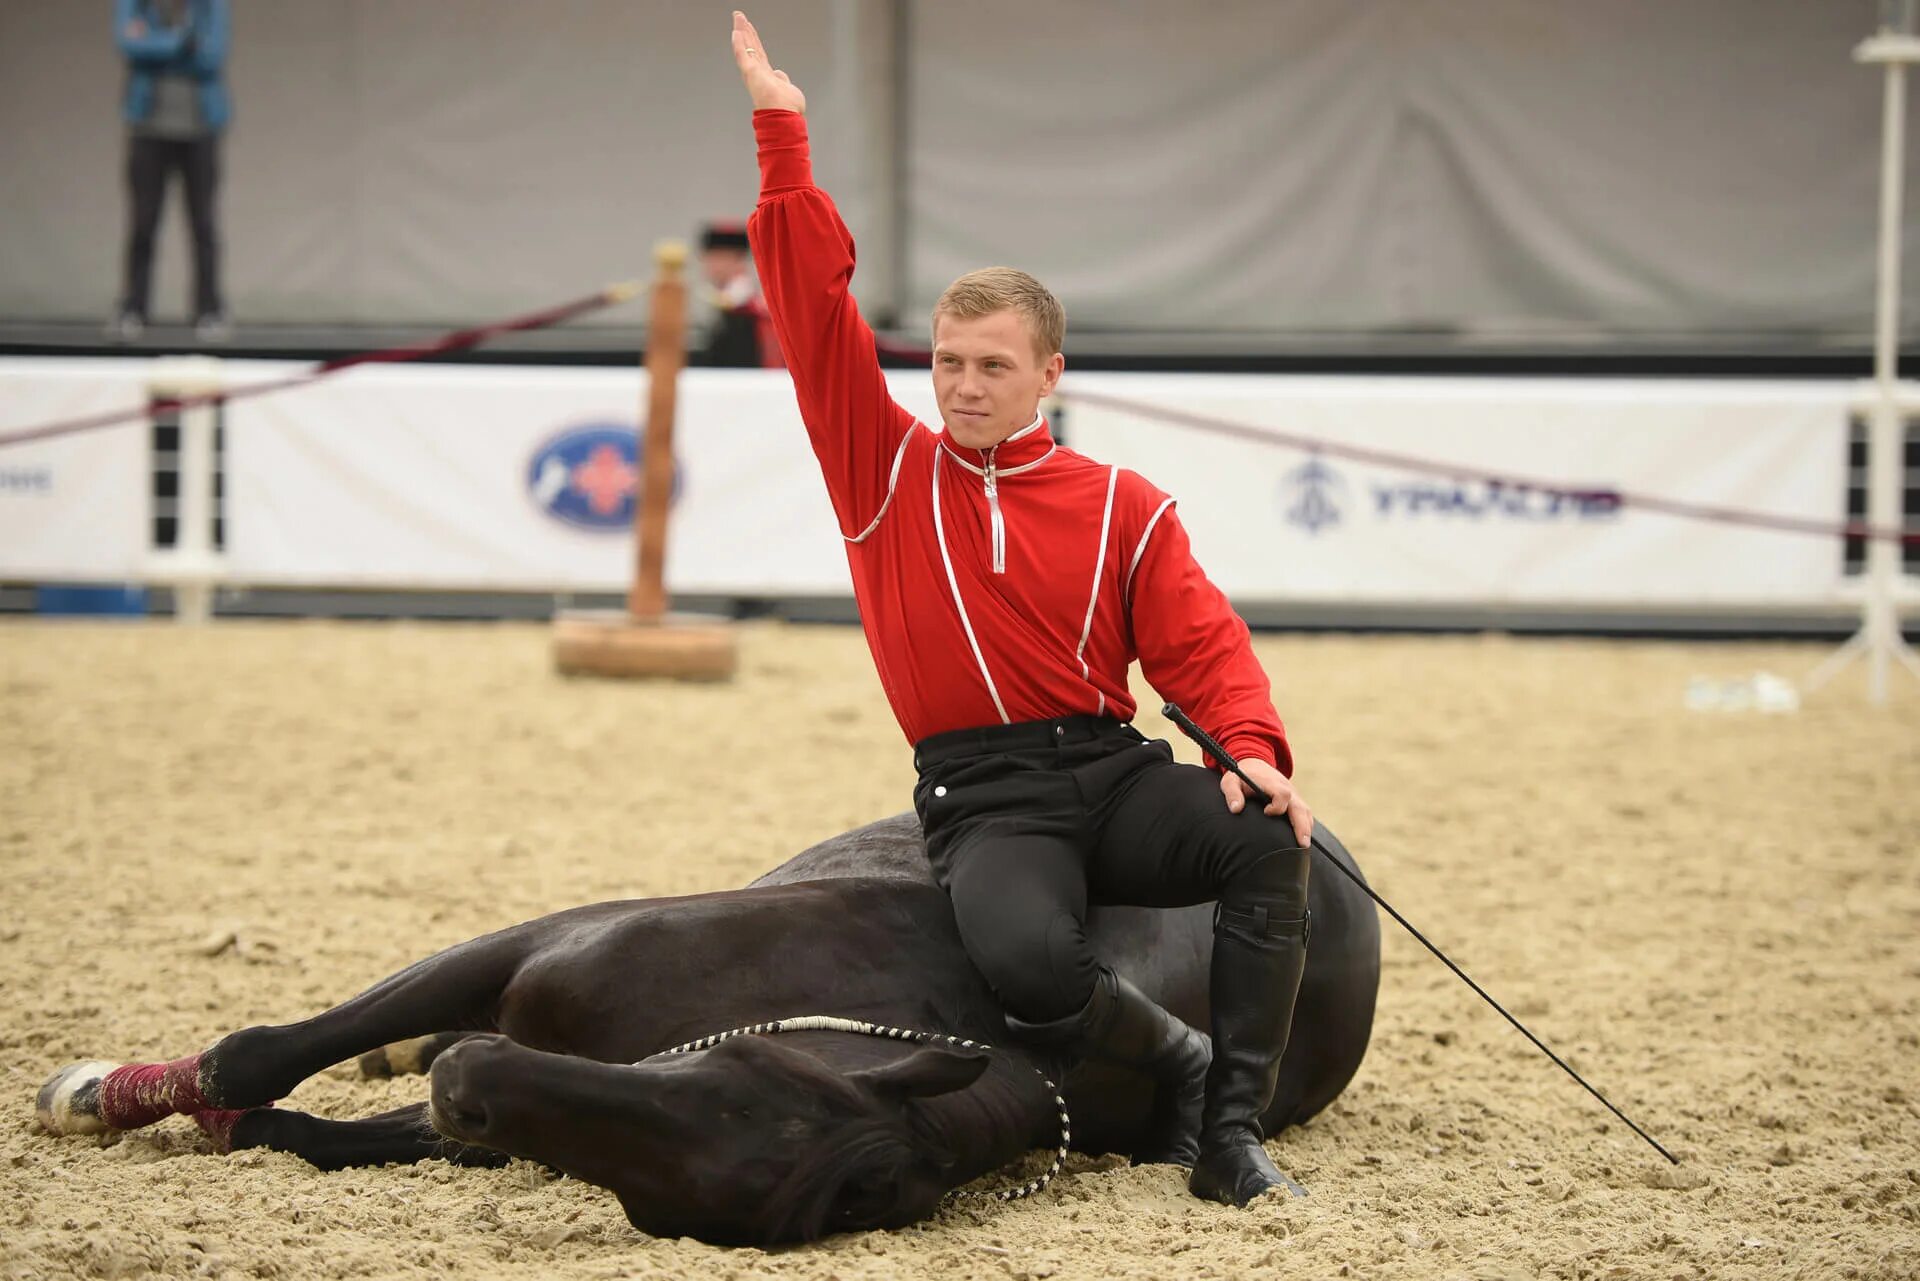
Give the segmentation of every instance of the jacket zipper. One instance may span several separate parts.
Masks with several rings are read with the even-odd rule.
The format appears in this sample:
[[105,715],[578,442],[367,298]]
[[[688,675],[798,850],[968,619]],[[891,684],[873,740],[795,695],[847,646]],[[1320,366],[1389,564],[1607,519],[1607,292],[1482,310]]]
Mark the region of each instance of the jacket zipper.
[[985,453],[984,482],[985,494],[989,504],[992,541],[992,572],[1003,575],[1006,571],[1005,525],[998,498],[997,450],[997,445]]

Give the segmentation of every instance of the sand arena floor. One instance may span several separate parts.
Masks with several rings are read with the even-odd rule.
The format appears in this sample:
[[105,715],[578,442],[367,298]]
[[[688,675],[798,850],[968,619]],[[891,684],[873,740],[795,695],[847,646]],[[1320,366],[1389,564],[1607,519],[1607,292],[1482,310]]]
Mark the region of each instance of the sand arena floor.
[[[211,628],[0,623],[0,918],[0,1275],[720,1277],[1891,1277],[1920,1275],[1920,691],[1903,677],[1892,710],[1867,710],[1856,672],[1794,716],[1689,714],[1680,697],[1691,674],[1803,673],[1825,647],[1683,645],[1476,638],[1268,638],[1258,642],[1305,763],[1301,783],[1387,896],[1686,1160],[1672,1172],[1390,923],[1375,1044],[1357,1082],[1327,1114],[1270,1147],[1314,1195],[1235,1212],[1189,1199],[1177,1172],[1081,1159],[1053,1191],[1020,1206],[955,1208],[924,1226],[763,1255],[638,1235],[610,1194],[523,1163],[487,1172],[428,1165],[324,1174],[278,1153],[214,1156],[185,1119],[102,1141],[41,1134],[32,1095],[49,1072],[74,1059],[177,1057],[238,1026],[304,1017],[442,945],[583,901],[734,887],[818,838],[905,807],[911,768],[854,630],[757,626],[745,630],[742,678],[723,689],[566,682],[548,674],[546,630],[530,626],[224,624]],[[424,1097],[421,1078],[368,1082],[343,1065],[306,1083],[288,1103],[326,1115],[364,1115]],[[203,956],[207,936],[229,928],[242,946]]]

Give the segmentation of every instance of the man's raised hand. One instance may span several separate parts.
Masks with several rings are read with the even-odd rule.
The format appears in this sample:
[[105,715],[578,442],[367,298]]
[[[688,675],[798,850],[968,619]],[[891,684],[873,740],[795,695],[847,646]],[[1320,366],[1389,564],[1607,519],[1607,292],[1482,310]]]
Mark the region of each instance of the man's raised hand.
[[773,69],[765,46],[753,25],[741,11],[734,11],[731,40],[733,53],[744,84],[756,110],[790,110],[804,114],[806,104],[804,94],[791,81],[785,72]]

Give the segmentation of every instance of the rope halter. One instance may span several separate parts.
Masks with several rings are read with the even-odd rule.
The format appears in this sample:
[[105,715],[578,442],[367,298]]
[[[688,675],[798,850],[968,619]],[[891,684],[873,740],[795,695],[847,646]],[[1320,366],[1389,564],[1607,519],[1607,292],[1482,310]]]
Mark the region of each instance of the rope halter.
[[[662,1051],[656,1057],[706,1050],[723,1041],[745,1035],[766,1035],[799,1031],[832,1031],[865,1035],[926,1045],[943,1043],[965,1049],[989,1051],[994,1047],[972,1040],[830,1016],[817,1015],[774,1020],[715,1034]],[[1070,1114],[1056,1084],[1034,1067],[1046,1087],[1057,1110],[1060,1126],[1060,1140],[1049,1168],[1038,1178],[1014,1188],[991,1192],[950,1191],[946,1197],[955,1199],[974,1198],[1013,1201],[1033,1196],[1049,1184],[1062,1167],[1071,1145]]]

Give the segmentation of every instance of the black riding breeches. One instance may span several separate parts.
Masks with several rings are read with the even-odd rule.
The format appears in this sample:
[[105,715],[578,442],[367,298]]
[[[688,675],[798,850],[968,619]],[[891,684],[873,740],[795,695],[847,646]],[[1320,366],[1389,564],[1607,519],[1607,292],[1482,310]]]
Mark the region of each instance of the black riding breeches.
[[1172,748],[1112,719],[1078,716],[939,734],[917,743],[915,802],[936,880],[948,891],[968,954],[1013,1014],[1032,1023],[1064,1018],[1087,1005],[1100,964],[1084,931],[1088,904],[1181,907],[1231,896],[1231,887],[1261,880],[1264,862],[1298,868],[1297,860],[1267,860],[1270,854],[1299,847],[1287,819],[1265,816],[1253,803],[1232,814],[1212,770],[1174,762]]

